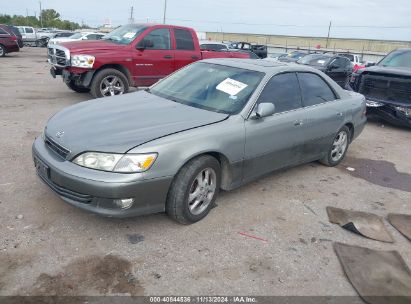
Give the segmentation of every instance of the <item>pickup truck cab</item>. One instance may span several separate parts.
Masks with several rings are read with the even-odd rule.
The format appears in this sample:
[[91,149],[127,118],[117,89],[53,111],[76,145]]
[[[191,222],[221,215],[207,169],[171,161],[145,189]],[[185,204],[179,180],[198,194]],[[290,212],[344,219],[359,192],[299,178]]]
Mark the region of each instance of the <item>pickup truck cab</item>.
[[77,92],[90,92],[95,98],[127,93],[130,86],[139,87],[145,87],[150,86],[171,73],[195,61],[210,58],[250,58],[250,54],[237,52],[223,52],[201,51],[196,33],[193,29],[179,26],[142,24],[129,24],[121,27],[113,31],[98,41],[82,41],[68,42],[48,46],[48,61],[52,66],[50,71],[52,76],[61,75],[68,87]]

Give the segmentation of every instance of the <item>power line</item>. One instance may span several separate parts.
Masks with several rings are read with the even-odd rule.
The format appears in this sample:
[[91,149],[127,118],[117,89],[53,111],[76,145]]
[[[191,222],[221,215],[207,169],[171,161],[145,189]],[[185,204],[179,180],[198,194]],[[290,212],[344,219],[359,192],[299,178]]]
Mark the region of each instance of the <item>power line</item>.
[[[284,24],[262,23],[255,23],[237,22],[215,21],[196,20],[188,19],[182,19],[168,18],[168,20],[187,22],[205,23],[216,24],[225,24],[238,25],[261,26],[265,26],[288,27],[301,27],[305,28],[309,27],[312,28],[323,28],[328,26],[328,24],[320,25],[308,25],[288,24]],[[370,28],[393,29],[407,29],[411,28],[411,26],[385,26],[365,25],[333,25],[332,28]]]

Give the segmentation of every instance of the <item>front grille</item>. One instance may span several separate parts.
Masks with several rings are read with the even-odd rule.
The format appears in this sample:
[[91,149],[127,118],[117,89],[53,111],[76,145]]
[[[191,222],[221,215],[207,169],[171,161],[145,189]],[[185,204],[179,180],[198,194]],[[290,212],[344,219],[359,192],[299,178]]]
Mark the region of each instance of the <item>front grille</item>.
[[403,79],[392,77],[388,77],[372,75],[364,75],[361,82],[359,92],[365,96],[368,99],[380,101],[388,101],[406,103],[411,103],[411,79]]
[[37,175],[55,192],[59,195],[61,196],[80,203],[86,204],[90,204],[93,200],[93,196],[72,191],[58,185],[53,182],[40,174]]
[[60,49],[61,47],[55,45],[51,45],[48,49],[48,58],[50,63],[57,66],[62,67],[70,66],[69,65],[69,58],[68,58],[64,49]]
[[71,151],[57,143],[47,136],[45,136],[45,143],[49,149],[50,149],[57,154],[63,158],[66,159],[70,152]]

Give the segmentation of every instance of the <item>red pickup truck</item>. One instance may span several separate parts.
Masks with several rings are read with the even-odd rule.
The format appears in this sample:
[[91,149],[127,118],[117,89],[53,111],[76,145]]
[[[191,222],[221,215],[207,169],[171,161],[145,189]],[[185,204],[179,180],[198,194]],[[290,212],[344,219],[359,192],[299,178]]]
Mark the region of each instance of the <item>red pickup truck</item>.
[[50,71],[52,76],[61,75],[69,88],[77,92],[90,92],[95,98],[122,94],[128,92],[130,86],[139,87],[149,86],[173,72],[195,61],[210,58],[250,58],[249,53],[233,52],[223,52],[201,51],[196,33],[193,29],[179,26],[164,25],[130,24],[118,28],[108,34],[98,41],[84,41],[67,42],[48,46],[48,61],[52,66]]

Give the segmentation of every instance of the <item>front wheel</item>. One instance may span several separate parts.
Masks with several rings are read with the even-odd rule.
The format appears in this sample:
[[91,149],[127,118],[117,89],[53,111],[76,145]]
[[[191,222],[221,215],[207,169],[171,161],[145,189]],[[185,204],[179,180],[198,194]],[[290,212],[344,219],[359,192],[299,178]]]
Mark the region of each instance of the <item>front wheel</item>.
[[0,44],[0,57],[4,57],[6,55],[6,51],[4,46]]
[[98,72],[93,79],[91,84],[91,88],[90,93],[96,98],[120,95],[127,93],[129,89],[129,85],[127,77],[121,72],[119,70],[108,68],[109,69],[104,69]]
[[349,143],[350,143],[351,133],[348,127],[344,125],[337,133],[330,148],[329,149],[326,156],[319,161],[323,164],[330,167],[338,165],[343,159],[348,149]]
[[176,176],[170,187],[166,204],[166,213],[173,219],[182,224],[189,224],[197,222],[206,216],[212,207],[217,197],[219,191],[220,185],[221,168],[219,162],[212,156],[205,155],[192,160],[183,167]]
[[89,88],[81,87],[75,84],[74,81],[71,81],[65,84],[72,90],[79,93],[86,93],[90,92],[90,89]]

